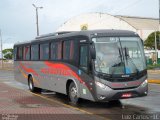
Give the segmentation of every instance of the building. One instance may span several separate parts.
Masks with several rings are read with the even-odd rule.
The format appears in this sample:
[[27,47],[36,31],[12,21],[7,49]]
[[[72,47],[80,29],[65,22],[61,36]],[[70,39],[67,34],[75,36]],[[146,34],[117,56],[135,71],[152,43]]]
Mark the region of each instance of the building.
[[88,30],[99,29],[114,29],[129,30],[134,31],[139,34],[139,35],[144,41],[148,36],[149,34],[153,32],[158,30],[159,20],[155,18],[145,18],[139,17],[121,16],[115,16],[104,13],[89,13],[87,14],[83,14],[72,18],[67,21],[58,28],[57,32],[60,31],[78,31],[88,29]]

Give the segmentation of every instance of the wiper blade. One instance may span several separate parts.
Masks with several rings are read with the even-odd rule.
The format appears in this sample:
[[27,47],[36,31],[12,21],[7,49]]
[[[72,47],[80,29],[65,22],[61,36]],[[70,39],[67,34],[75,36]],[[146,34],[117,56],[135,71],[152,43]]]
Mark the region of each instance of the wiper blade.
[[121,60],[121,63],[123,59],[122,56],[121,49],[119,48],[118,47],[119,52],[119,56]]
[[111,66],[114,67],[121,66],[123,64],[122,61],[118,63],[116,63],[113,65]]
[[[98,65],[99,71],[102,72],[101,67],[100,67],[100,64],[102,61],[99,56],[96,56],[98,58],[99,61],[97,61],[97,65]],[[100,61],[100,62],[99,62]]]

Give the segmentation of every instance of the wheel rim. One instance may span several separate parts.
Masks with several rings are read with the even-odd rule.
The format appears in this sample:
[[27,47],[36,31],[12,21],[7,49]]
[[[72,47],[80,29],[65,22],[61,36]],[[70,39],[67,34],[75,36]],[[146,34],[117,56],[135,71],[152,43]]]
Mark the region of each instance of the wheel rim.
[[30,80],[29,85],[29,86],[32,91],[33,87],[32,82]]
[[77,90],[76,86],[75,86],[71,88],[71,92],[69,93],[71,93],[71,97],[75,99],[76,97],[77,99]]

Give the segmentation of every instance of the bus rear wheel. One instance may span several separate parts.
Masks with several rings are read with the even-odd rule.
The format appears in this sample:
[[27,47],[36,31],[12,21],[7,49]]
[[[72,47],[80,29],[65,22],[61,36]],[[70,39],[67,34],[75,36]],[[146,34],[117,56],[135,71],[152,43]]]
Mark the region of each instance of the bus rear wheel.
[[30,76],[28,82],[29,90],[32,92],[36,93],[40,93],[41,91],[41,89],[34,86],[34,84],[32,76]]
[[69,98],[72,104],[77,105],[78,103],[79,98],[78,97],[78,89],[75,84],[76,83],[72,82],[69,87],[69,93],[68,91],[69,95]]

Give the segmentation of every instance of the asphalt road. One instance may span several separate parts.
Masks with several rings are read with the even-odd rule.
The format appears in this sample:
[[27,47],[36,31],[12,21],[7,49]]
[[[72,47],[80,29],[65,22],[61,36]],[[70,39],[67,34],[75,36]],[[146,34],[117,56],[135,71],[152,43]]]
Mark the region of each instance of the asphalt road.
[[[99,116],[103,118],[116,120],[121,119],[128,120],[132,119],[141,120],[141,119],[146,120],[152,120],[150,119],[156,120],[160,120],[160,84],[149,84],[149,91],[148,96],[139,98],[128,99],[124,100],[120,100],[120,102],[107,102],[103,103],[93,102],[85,100],[81,100],[80,104],[77,106],[74,107],[78,108],[76,109],[87,114],[95,115]],[[0,70],[0,83],[6,84],[6,85],[12,87],[10,88],[15,88],[18,90],[22,89],[23,90],[26,92],[28,91],[28,87],[25,85],[19,83],[14,80],[14,75],[12,71],[6,71]],[[37,94],[39,95],[34,94],[33,96],[37,96],[41,97],[38,99],[44,99],[45,97],[47,102],[58,101],[53,104],[62,104],[62,106],[66,107],[71,106],[70,103],[68,101],[67,96],[59,94],[52,93],[48,93],[44,91],[42,94]],[[151,77],[153,77],[160,78],[158,73],[153,75],[148,75]],[[73,107],[69,108],[71,109]]]

